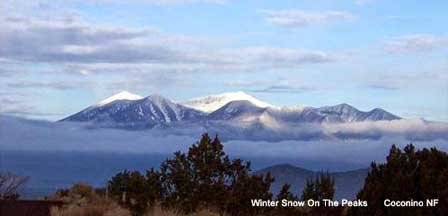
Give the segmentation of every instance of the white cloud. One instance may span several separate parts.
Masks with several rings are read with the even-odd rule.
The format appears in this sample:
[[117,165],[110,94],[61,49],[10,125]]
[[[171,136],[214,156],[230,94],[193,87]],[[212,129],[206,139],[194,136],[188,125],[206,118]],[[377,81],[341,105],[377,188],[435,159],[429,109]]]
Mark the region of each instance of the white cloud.
[[89,75],[91,72],[88,70],[82,69],[78,71],[80,72],[79,73],[82,75]]
[[211,4],[224,4],[228,2],[227,0],[128,0],[124,2],[125,1],[119,0],[91,0],[92,2],[101,3],[113,3],[126,4],[133,3],[146,4],[167,5],[175,5],[194,4],[202,3]]
[[[63,151],[96,152],[145,153],[171,153],[179,150],[184,151],[200,137],[199,130],[187,135],[168,135],[160,131],[133,131],[109,129],[87,129],[71,123],[54,123],[42,121],[33,121],[9,117],[0,115],[0,120],[4,123],[0,125],[0,146],[1,150],[42,151]],[[300,158],[302,162],[311,160],[319,163],[330,162],[342,164],[352,164],[368,166],[372,160],[380,161],[384,160],[392,144],[405,145],[413,141],[413,144],[419,148],[428,147],[436,147],[447,152],[446,136],[447,126],[438,124],[428,127],[421,122],[408,123],[396,121],[385,124],[381,122],[340,125],[327,130],[360,133],[371,132],[378,133],[378,128],[386,127],[394,133],[403,133],[407,131],[411,133],[416,130],[422,133],[434,131],[446,139],[436,139],[429,141],[410,140],[405,137],[391,134],[386,135],[377,140],[324,140],[302,141],[291,140],[275,142],[239,140],[224,141],[225,151],[233,156],[250,157],[260,157],[264,158],[273,157],[278,159],[293,158]]]
[[226,4],[231,0],[86,0],[62,0],[58,1],[46,0],[35,0],[31,1],[25,0],[2,0],[2,4],[0,5],[0,9],[11,10],[23,10],[32,10],[37,8],[46,9],[50,9],[53,5],[64,6],[71,5],[77,3],[103,4],[119,4],[123,5],[128,4],[147,4],[165,6],[179,5],[196,4]]
[[420,52],[424,52],[439,49],[448,48],[448,36],[441,36],[429,34],[410,34],[412,35],[407,35],[393,38],[385,42],[385,47],[387,51],[394,53]]
[[51,22],[39,20],[30,20],[17,23],[12,23],[8,22],[0,32],[2,39],[0,42],[0,55],[6,58],[17,60],[32,62],[51,62],[55,63],[74,62],[161,62],[182,61],[180,54],[168,45],[160,45],[163,44],[174,44],[169,41],[174,41],[178,43],[187,42],[187,38],[173,37],[172,35],[166,36],[162,33],[154,30],[144,29],[137,29],[117,27],[104,27],[79,23],[75,23]]
[[306,64],[318,64],[331,62],[336,60],[336,55],[321,51],[292,49],[287,48],[265,47],[247,47],[243,48],[227,49],[212,52],[201,53],[195,58],[200,62],[208,64],[214,71],[235,72],[245,72],[264,71],[276,69],[276,70],[296,68]]
[[288,84],[278,84],[274,85],[271,85],[261,89],[252,90],[253,92],[268,93],[301,93],[314,91],[318,90],[317,88],[310,86],[305,86],[307,85],[301,86],[294,85]]
[[107,65],[110,70],[115,66],[122,69],[123,64],[127,69],[135,68],[141,71],[147,69],[164,71],[207,72],[232,72],[251,71],[287,68],[294,68],[306,64],[324,63],[334,61],[336,56],[322,51],[267,47],[251,47],[215,50],[206,48],[208,40],[189,36],[164,33],[153,29],[139,28],[107,27],[88,24],[81,22],[70,22],[41,20],[17,19],[13,21],[4,20],[4,28],[0,30],[0,55],[9,60],[38,63],[47,63],[77,66],[77,71],[82,74],[81,71],[89,71],[93,73],[100,69],[99,65]]
[[[61,91],[85,89],[97,90],[90,85],[86,85],[86,80],[96,80],[101,81],[100,87],[105,89],[129,87],[130,89],[147,90],[153,88],[161,89],[181,85],[191,85],[193,77],[186,74],[201,72],[206,73],[227,73],[240,72],[257,73],[272,70],[284,71],[301,67],[308,64],[321,64],[336,61],[341,55],[317,50],[312,50],[258,46],[225,49],[222,43],[218,49],[214,46],[223,39],[218,39],[163,32],[153,28],[136,28],[93,23],[77,11],[72,10],[72,0],[68,1],[66,6],[60,2],[40,1],[32,2],[7,0],[8,6],[0,5],[0,72],[0,77],[11,78],[0,89],[9,92],[17,91],[42,90]],[[160,3],[169,4],[192,3],[223,3],[224,1],[136,1],[129,3]],[[34,104],[31,99],[27,103],[8,108],[7,113],[31,113],[35,107],[25,107],[26,104]],[[48,77],[60,77],[67,74],[76,75],[65,82],[56,82]],[[29,80],[37,74],[46,76],[40,80]],[[12,61],[15,66],[10,66]],[[105,79],[109,75],[114,75]]]
[[288,27],[300,27],[325,24],[333,22],[344,21],[354,21],[356,18],[356,16],[350,13],[341,11],[316,11],[290,10],[261,10],[260,12],[266,16],[265,21],[270,24]]
[[95,52],[98,51],[99,48],[94,46],[86,46],[70,45],[66,45],[62,47],[62,52],[64,53],[78,55],[86,54],[90,54]]
[[372,5],[370,4],[374,3],[375,0],[356,0],[355,3],[357,6],[363,6]]
[[315,91],[320,90],[315,87],[298,80],[294,80],[290,78],[286,79],[282,78],[283,79],[269,80],[234,80],[226,83],[226,85],[239,88],[245,91],[263,93],[301,93]]
[[[402,69],[393,67],[379,71],[373,67],[371,71],[368,71],[373,75],[365,77],[362,77],[357,83],[360,88],[368,88],[372,90],[390,91],[405,92],[414,89],[428,89],[426,90],[442,89],[446,88],[446,83],[448,83],[448,75],[446,72],[447,70],[442,67],[432,65],[427,68]],[[444,106],[443,102],[441,105]]]
[[22,88],[29,88],[33,89],[42,88],[47,88],[61,90],[68,90],[80,88],[82,86],[96,85],[92,82],[74,82],[54,81],[49,82],[21,81],[23,82],[18,82],[8,83],[7,86],[11,88],[21,89]]
[[9,90],[8,92],[4,92],[0,91],[0,113],[2,114],[15,115],[33,117],[40,117],[38,118],[60,115],[55,113],[50,113],[47,111],[39,111],[37,107],[28,103],[30,100],[34,100],[39,97],[34,93],[22,93],[15,91]]

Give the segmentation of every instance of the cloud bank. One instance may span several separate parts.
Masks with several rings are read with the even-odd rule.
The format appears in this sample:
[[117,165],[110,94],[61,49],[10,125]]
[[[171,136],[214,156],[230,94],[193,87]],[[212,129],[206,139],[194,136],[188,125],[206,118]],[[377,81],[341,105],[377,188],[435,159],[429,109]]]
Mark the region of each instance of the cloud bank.
[[201,49],[199,44],[207,43],[201,39],[182,35],[164,33],[157,30],[144,28],[112,27],[105,27],[79,22],[74,22],[39,20],[23,18],[5,18],[1,23],[5,25],[0,31],[1,38],[0,45],[0,56],[7,59],[37,63],[41,62],[65,64],[69,63],[81,65],[88,64],[94,65],[99,63],[136,65],[147,64],[168,68],[171,64],[176,64],[178,71],[183,66],[193,68],[202,65],[209,70],[230,68],[252,70],[262,67],[274,67],[292,68],[309,63],[323,63],[335,60],[334,55],[321,51],[266,47],[247,47],[230,49],[210,50]]
[[448,48],[448,36],[443,36],[428,34],[411,34],[393,38],[390,40],[385,42],[385,46],[386,50],[392,53],[399,53],[420,52],[425,52],[439,49]]
[[[436,124],[422,129],[422,123],[416,122],[407,125],[403,122],[391,122],[387,124],[379,123],[366,123],[342,125],[337,128],[326,126],[326,130],[356,133],[366,133],[370,130],[377,134],[379,130],[393,131],[385,134],[378,139],[339,139],[302,141],[298,140],[289,140],[273,142],[242,140],[224,140],[225,150],[232,155],[248,158],[270,158],[278,162],[297,161],[313,161],[317,163],[336,164],[348,164],[353,167],[365,167],[373,160],[382,161],[393,143],[402,146],[411,143],[420,148],[427,147],[436,147],[448,152],[448,146],[446,134],[447,128],[446,124]],[[179,150],[184,151],[200,137],[200,131],[194,131],[190,134],[167,134],[162,131],[131,131],[108,129],[88,129],[75,124],[28,120],[0,115],[0,146],[2,150],[27,151],[53,151],[100,152],[170,154]],[[432,139],[421,140],[403,136],[406,132],[413,133],[428,134],[428,130],[438,135]],[[381,129],[385,124],[387,129]]]
[[[228,2],[227,0],[129,0],[124,4],[135,3],[151,4],[162,5],[178,5],[203,3],[214,4],[224,4]],[[119,3],[123,4],[123,1],[117,0],[94,0],[95,2],[102,3]]]
[[324,11],[314,12],[299,10],[262,10],[259,12],[266,16],[265,21],[270,24],[275,25],[295,28],[316,25],[329,24],[327,23],[342,21],[354,21],[356,18],[356,16],[350,13],[341,11]]

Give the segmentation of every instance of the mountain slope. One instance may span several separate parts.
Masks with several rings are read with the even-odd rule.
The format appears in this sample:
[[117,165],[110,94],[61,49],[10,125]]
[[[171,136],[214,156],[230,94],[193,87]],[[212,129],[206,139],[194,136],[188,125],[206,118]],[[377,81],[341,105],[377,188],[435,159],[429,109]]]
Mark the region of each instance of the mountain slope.
[[[317,176],[319,172],[316,172],[291,165],[287,164],[282,164],[265,168],[258,171],[254,172],[254,174],[265,174],[269,172],[275,178],[275,182],[271,186],[271,190],[274,194],[278,194],[282,186],[286,183],[291,185],[291,191],[295,194],[300,196],[306,184],[306,180],[313,177]],[[364,183],[364,180],[368,173],[368,169],[361,169],[357,170],[342,172],[333,172],[329,174],[335,179],[335,199],[353,199],[362,187]]]
[[265,108],[262,108],[257,106],[249,101],[245,100],[241,100],[243,101],[233,101],[226,104],[217,110],[209,114],[207,119],[212,120],[247,120],[247,118],[256,117],[257,117],[264,112]]

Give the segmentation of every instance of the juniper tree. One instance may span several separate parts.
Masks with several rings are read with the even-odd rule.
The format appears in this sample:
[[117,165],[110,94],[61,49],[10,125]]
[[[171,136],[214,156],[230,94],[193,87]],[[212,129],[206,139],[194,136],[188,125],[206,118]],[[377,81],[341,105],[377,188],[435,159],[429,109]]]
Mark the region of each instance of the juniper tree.
[[291,185],[289,184],[284,184],[278,194],[276,199],[281,201],[282,200],[284,199],[289,200],[293,200],[297,199],[295,195],[294,194],[290,192]]
[[306,181],[306,185],[302,193],[301,199],[306,201],[307,200],[313,199],[313,200],[317,199],[317,195],[315,189],[315,183],[313,179],[312,178],[308,178]]
[[163,198],[162,203],[163,207],[172,209],[185,214],[189,214],[204,208],[211,209],[227,215],[252,215],[260,210],[254,211],[250,204],[250,199],[263,198],[272,198],[272,194],[269,191],[270,185],[274,179],[269,175],[263,176],[256,176],[250,175],[250,163],[237,159],[231,161],[224,151],[221,143],[218,137],[211,139],[208,134],[204,134],[199,142],[190,147],[187,153],[176,152],[173,157],[168,159],[161,164],[161,179],[163,191]]
[[316,200],[329,199],[333,199],[335,191],[334,186],[334,180],[328,172],[324,173],[325,172],[320,172],[315,178],[311,178],[307,179],[306,185],[301,196],[302,200],[307,200],[311,199]]
[[129,172],[131,171],[125,171],[117,174],[109,181],[108,186],[108,190],[111,197],[115,200],[121,205],[127,208],[131,211],[133,215],[138,216],[145,214],[146,211],[154,206],[156,200],[160,199],[160,195],[161,191],[160,186],[158,179],[159,174],[153,170],[148,171],[146,177],[137,171]]
[[291,216],[296,216],[301,214],[300,210],[296,207],[292,206],[282,206],[282,200],[293,201],[297,200],[297,197],[291,192],[290,191],[291,185],[287,184],[284,184],[276,198],[276,200],[280,202],[278,206],[277,206],[275,210],[274,215]]
[[186,214],[194,213],[202,209],[208,209],[224,215],[260,215],[267,214],[268,209],[251,207],[251,199],[271,199],[273,195],[269,192],[270,186],[274,179],[268,174],[259,176],[250,174],[250,163],[237,159],[231,161],[224,151],[218,136],[212,139],[205,133],[200,141],[190,147],[187,153],[175,152],[173,157],[167,159],[160,165],[160,172],[148,170],[145,177],[138,172],[132,172],[126,171],[119,173],[110,180],[108,186],[111,196],[122,205],[130,209],[137,216],[154,206],[158,200],[163,208]]
[[[368,206],[360,208],[351,208],[348,215],[395,215],[399,216],[404,215],[444,215],[448,214],[448,201],[447,197],[448,193],[448,154],[434,148],[417,151],[412,144],[407,146],[402,150],[398,148],[394,145],[392,146],[384,164],[371,163],[371,167],[362,190],[358,193],[357,198],[368,202]],[[439,204],[435,207],[424,207],[388,208],[384,206],[384,199],[397,200],[414,200],[439,199]]]
[[241,172],[237,174],[235,179],[230,186],[228,195],[225,199],[230,199],[226,206],[226,213],[233,216],[253,216],[268,215],[273,210],[270,208],[254,207],[250,204],[252,199],[272,200],[272,193],[269,191],[271,183],[274,182],[274,178],[269,173],[264,176],[250,175],[248,171],[250,166],[245,168]]
[[160,201],[163,195],[161,178],[161,174],[153,169],[146,171],[146,186],[147,192],[146,192],[148,204],[148,208],[152,209],[156,204],[159,200]]

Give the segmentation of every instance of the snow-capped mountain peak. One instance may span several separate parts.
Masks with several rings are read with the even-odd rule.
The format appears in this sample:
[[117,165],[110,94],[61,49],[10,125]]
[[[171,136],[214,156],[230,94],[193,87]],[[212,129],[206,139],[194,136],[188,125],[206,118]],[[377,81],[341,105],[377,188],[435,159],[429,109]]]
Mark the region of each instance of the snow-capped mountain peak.
[[126,91],[122,91],[122,92],[116,94],[101,101],[95,106],[103,106],[110,103],[114,101],[121,100],[139,100],[143,98],[143,97]]
[[127,92],[123,92],[106,99],[100,103],[103,105],[91,106],[73,115],[61,120],[62,121],[85,122],[91,122],[100,127],[116,127],[130,129],[140,129],[166,125],[182,121],[187,121],[189,122],[199,120],[204,116],[203,112],[177,104],[166,98],[160,95],[154,94],[144,98]]
[[259,100],[254,97],[243,92],[231,92],[194,99],[183,104],[177,103],[160,95],[154,94],[144,98],[127,92],[122,92],[100,102],[97,106],[90,106],[83,110],[60,121],[88,122],[97,127],[113,127],[129,129],[140,129],[178,127],[195,127],[201,130],[212,131],[217,128],[217,132],[234,128],[238,130],[243,128],[248,129],[250,135],[252,130],[267,128],[278,131],[291,127],[302,126],[310,124],[322,124],[322,125],[369,121],[388,121],[402,119],[382,109],[377,108],[370,111],[361,111],[347,104],[342,104],[317,108],[305,106],[291,106],[277,107]]
[[190,100],[183,103],[183,105],[189,107],[209,113],[214,112],[228,103],[234,101],[248,101],[254,105],[258,107],[264,108],[269,107],[274,107],[271,104],[264,102],[246,93],[241,91],[231,92],[219,94],[196,98]]

